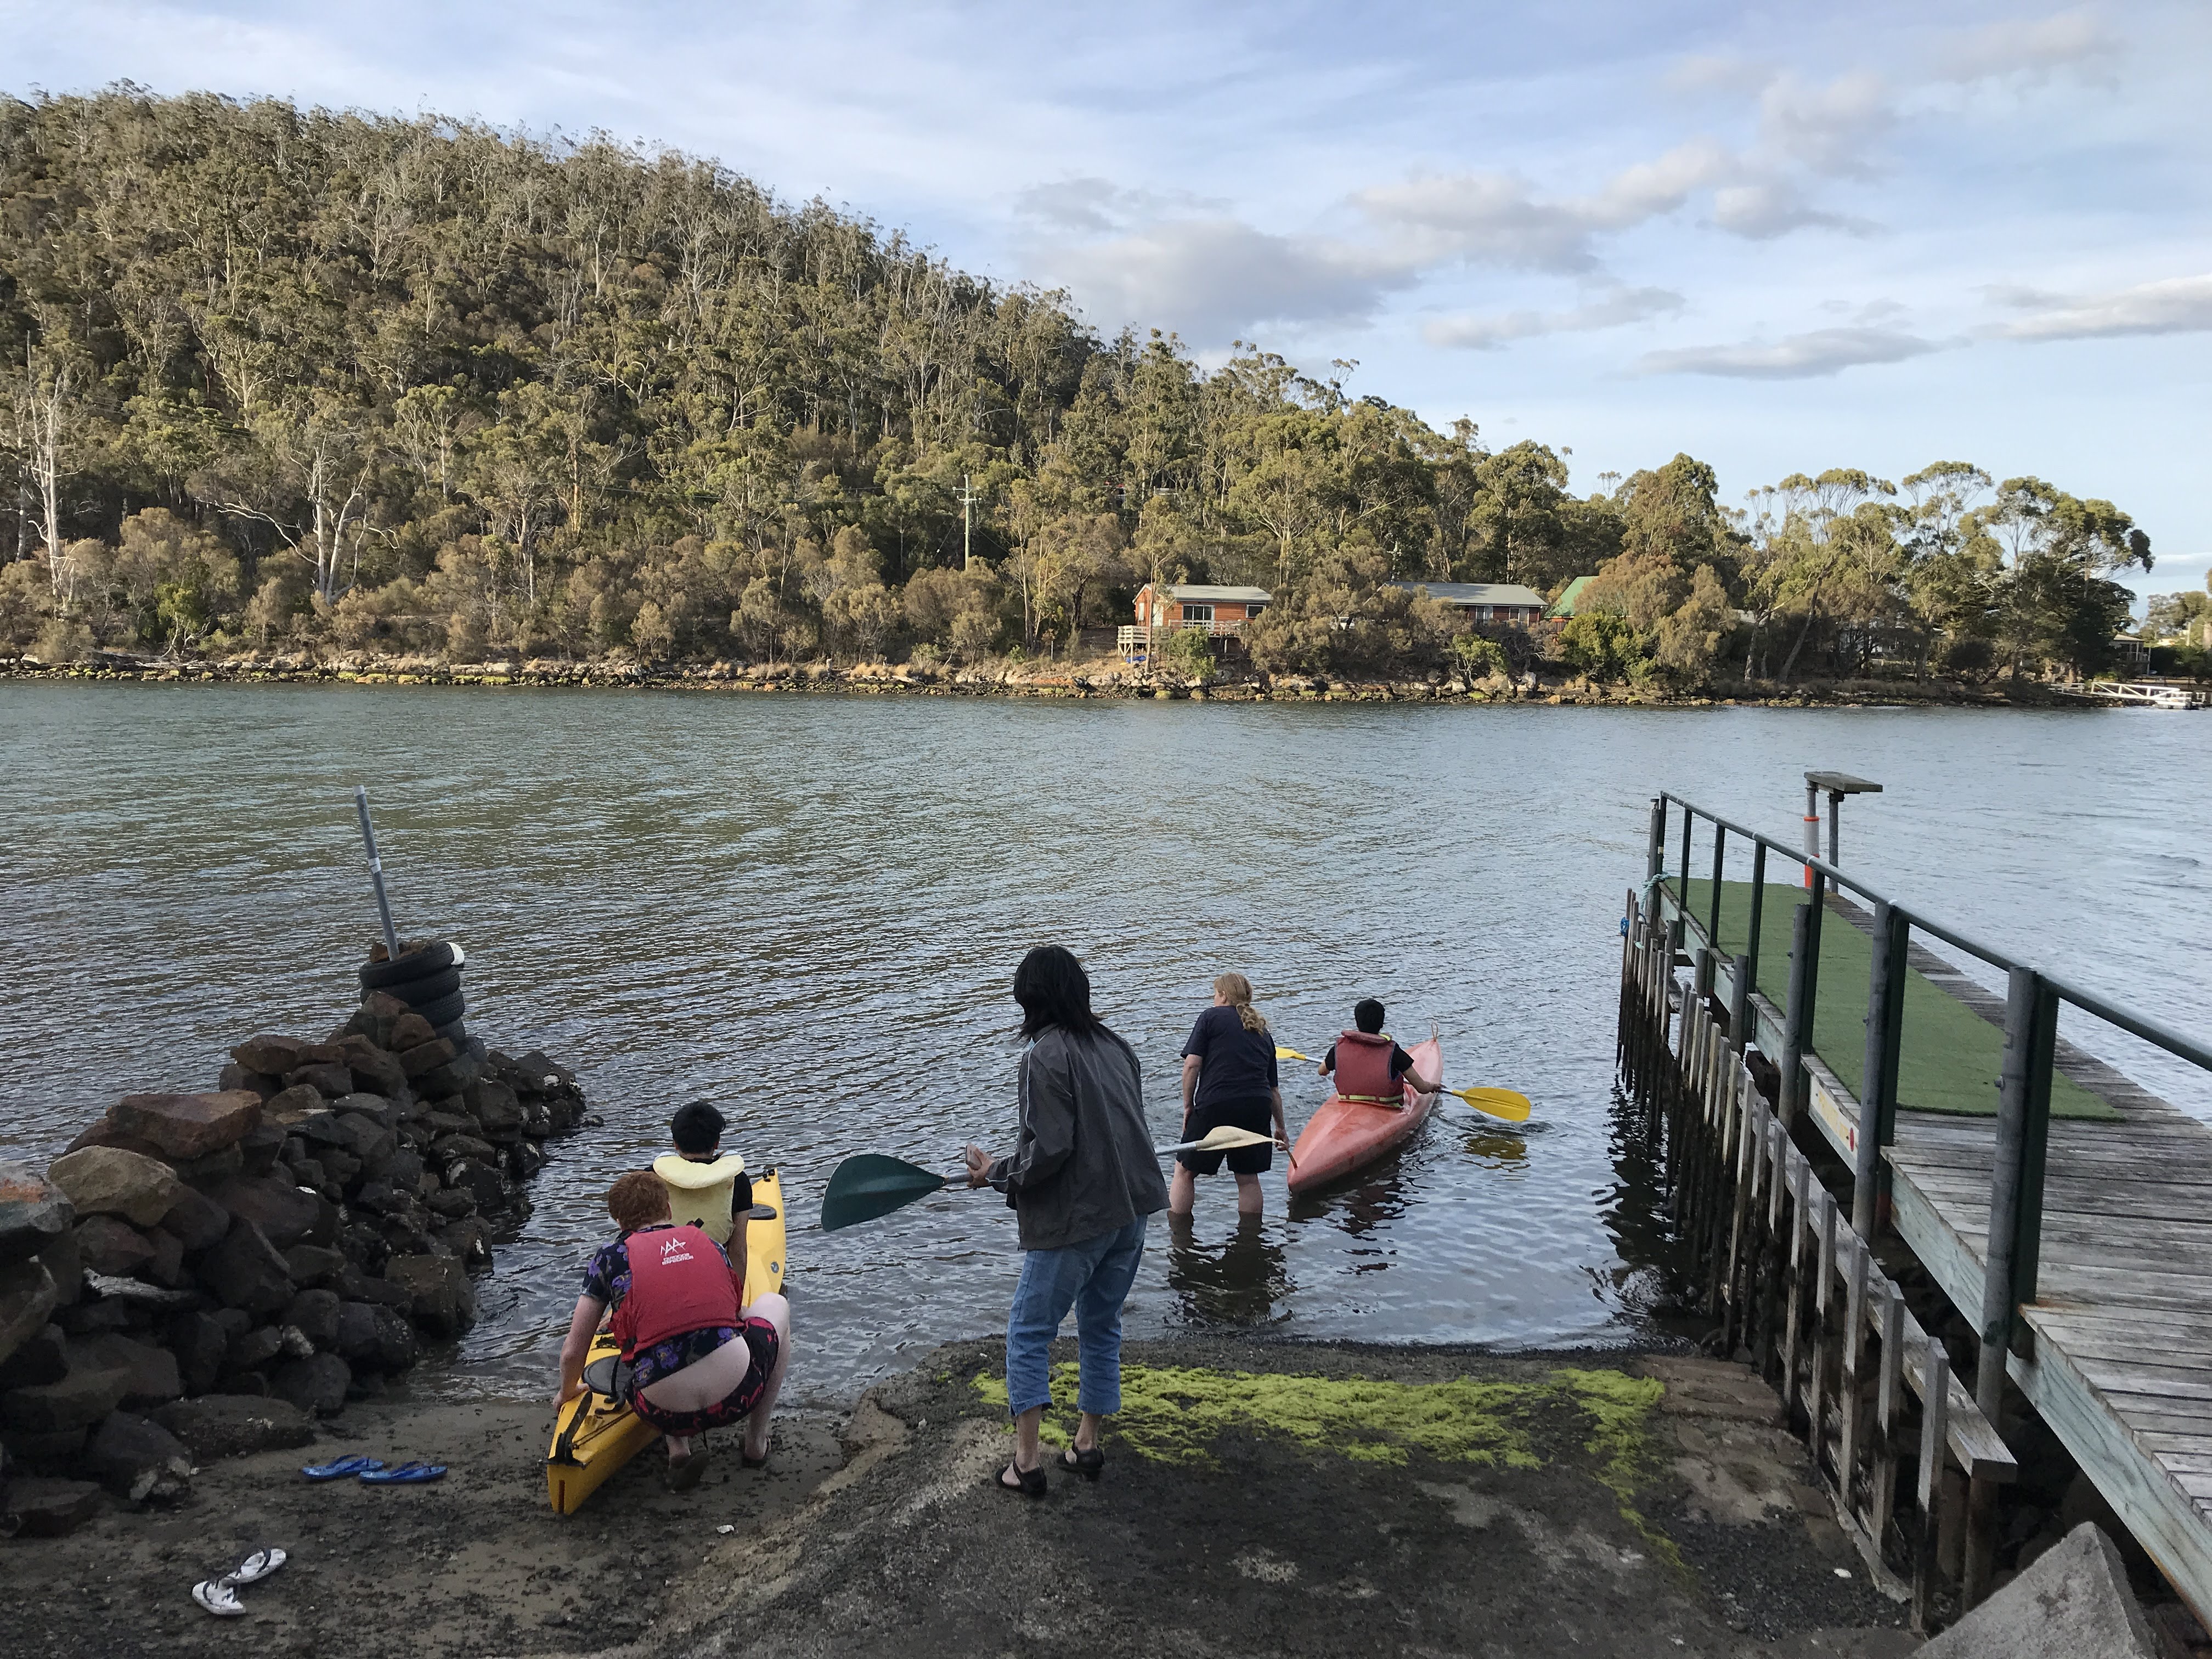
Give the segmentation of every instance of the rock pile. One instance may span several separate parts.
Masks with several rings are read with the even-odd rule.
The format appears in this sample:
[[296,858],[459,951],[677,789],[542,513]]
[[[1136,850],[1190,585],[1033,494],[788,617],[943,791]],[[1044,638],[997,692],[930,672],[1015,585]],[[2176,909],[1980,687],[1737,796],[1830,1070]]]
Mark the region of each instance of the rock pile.
[[[41,1174],[25,1164],[0,1164],[0,1530],[64,1531],[88,1512],[99,1485],[131,1501],[181,1493],[195,1456],[307,1438],[310,1415],[327,1415],[414,1364],[424,1342],[458,1338],[476,1317],[471,1273],[490,1266],[489,1243],[517,1225],[528,1207],[522,1183],[546,1162],[543,1142],[574,1131],[584,1119],[585,1098],[572,1073],[534,1050],[516,1060],[475,1042],[460,1049],[393,996],[371,992],[356,1014],[325,1042],[263,1035],[238,1045],[214,1092],[126,1096]],[[8,1481],[12,1470],[62,1478]]]

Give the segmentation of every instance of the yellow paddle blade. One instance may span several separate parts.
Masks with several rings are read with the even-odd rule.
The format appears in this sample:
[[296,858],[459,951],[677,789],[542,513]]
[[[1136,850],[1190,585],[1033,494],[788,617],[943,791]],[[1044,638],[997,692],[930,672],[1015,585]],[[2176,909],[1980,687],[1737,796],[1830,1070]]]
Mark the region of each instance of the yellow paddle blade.
[[1443,1091],[1461,1098],[1479,1112],[1509,1121],[1526,1121],[1531,1114],[1531,1103],[1526,1097],[1516,1092],[1498,1088],[1474,1088],[1470,1089],[1449,1089]]
[[1293,1060],[1312,1063],[1311,1057],[1290,1048],[1278,1046],[1275,1050],[1275,1057],[1279,1060]]

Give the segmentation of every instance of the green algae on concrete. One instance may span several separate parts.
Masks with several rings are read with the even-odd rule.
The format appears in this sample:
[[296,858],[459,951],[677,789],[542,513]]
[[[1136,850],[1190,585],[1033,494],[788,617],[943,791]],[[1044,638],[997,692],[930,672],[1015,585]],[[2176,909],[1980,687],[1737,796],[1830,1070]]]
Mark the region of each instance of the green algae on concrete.
[[[1116,1443],[1142,1456],[1170,1464],[1210,1461],[1212,1443],[1227,1430],[1260,1431],[1362,1462],[1404,1466],[1415,1449],[1438,1461],[1531,1469],[1544,1466],[1537,1429],[1547,1415],[1569,1407],[1589,1425],[1583,1449],[1597,1460],[1597,1478],[1626,1504],[1644,1463],[1643,1421],[1664,1393],[1663,1383],[1612,1370],[1561,1368],[1534,1382],[1459,1378],[1427,1384],[1374,1379],[1128,1365],[1121,1371],[1122,1405],[1112,1425]],[[1073,1430],[1074,1413],[1048,1410],[1041,1433],[1047,1444],[1066,1445]],[[1008,1401],[1004,1379],[980,1372],[972,1382],[978,1395],[1003,1412]],[[1054,1367],[1055,1395],[1073,1399],[1079,1378],[1073,1363]]]

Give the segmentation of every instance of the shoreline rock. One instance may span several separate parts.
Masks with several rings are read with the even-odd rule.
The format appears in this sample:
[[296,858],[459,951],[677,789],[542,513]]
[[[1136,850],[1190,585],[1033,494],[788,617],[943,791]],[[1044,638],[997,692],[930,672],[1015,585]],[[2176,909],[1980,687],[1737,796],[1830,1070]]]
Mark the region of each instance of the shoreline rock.
[[[467,664],[428,658],[288,653],[208,660],[150,658],[99,652],[87,663],[48,665],[27,658],[0,659],[0,678],[170,683],[311,683],[392,685],[684,690],[692,691],[1216,702],[1350,702],[1589,707],[1951,707],[2081,708],[2090,705],[2058,697],[2036,684],[1978,686],[1954,681],[1895,682],[1883,680],[1715,685],[1688,693],[1534,675],[1473,682],[1437,672],[1418,678],[1334,678],[1235,669],[1204,684],[1135,669],[1110,658],[1076,663],[1008,663],[957,667],[927,664],[802,664],[663,663],[536,659]],[[241,1071],[264,1076],[276,1068],[241,1061]]]
[[[511,1235],[528,1212],[527,1180],[548,1161],[544,1144],[583,1125],[586,1098],[573,1073],[534,1049],[518,1060],[474,1039],[444,1039],[396,998],[372,991],[342,1026],[321,1041],[264,1033],[237,1045],[217,1091],[127,1094],[40,1173],[21,1162],[0,1166],[0,1487],[16,1472],[64,1480],[36,1500],[26,1531],[65,1532],[94,1510],[79,1486],[131,1504],[179,1498],[189,1491],[190,1460],[215,1444],[297,1443],[313,1419],[383,1391],[433,1345],[458,1340],[476,1321],[475,1274],[491,1267],[490,1241]],[[246,1397],[253,1406],[195,1407]]]

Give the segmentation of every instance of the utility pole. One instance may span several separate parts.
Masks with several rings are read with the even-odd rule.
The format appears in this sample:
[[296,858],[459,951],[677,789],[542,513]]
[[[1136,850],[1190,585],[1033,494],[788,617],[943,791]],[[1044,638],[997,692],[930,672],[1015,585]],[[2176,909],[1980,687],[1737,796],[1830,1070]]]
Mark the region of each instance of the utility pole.
[[963,508],[963,570],[972,569],[972,506],[978,498],[974,495],[969,475],[963,473],[963,491],[959,498]]

